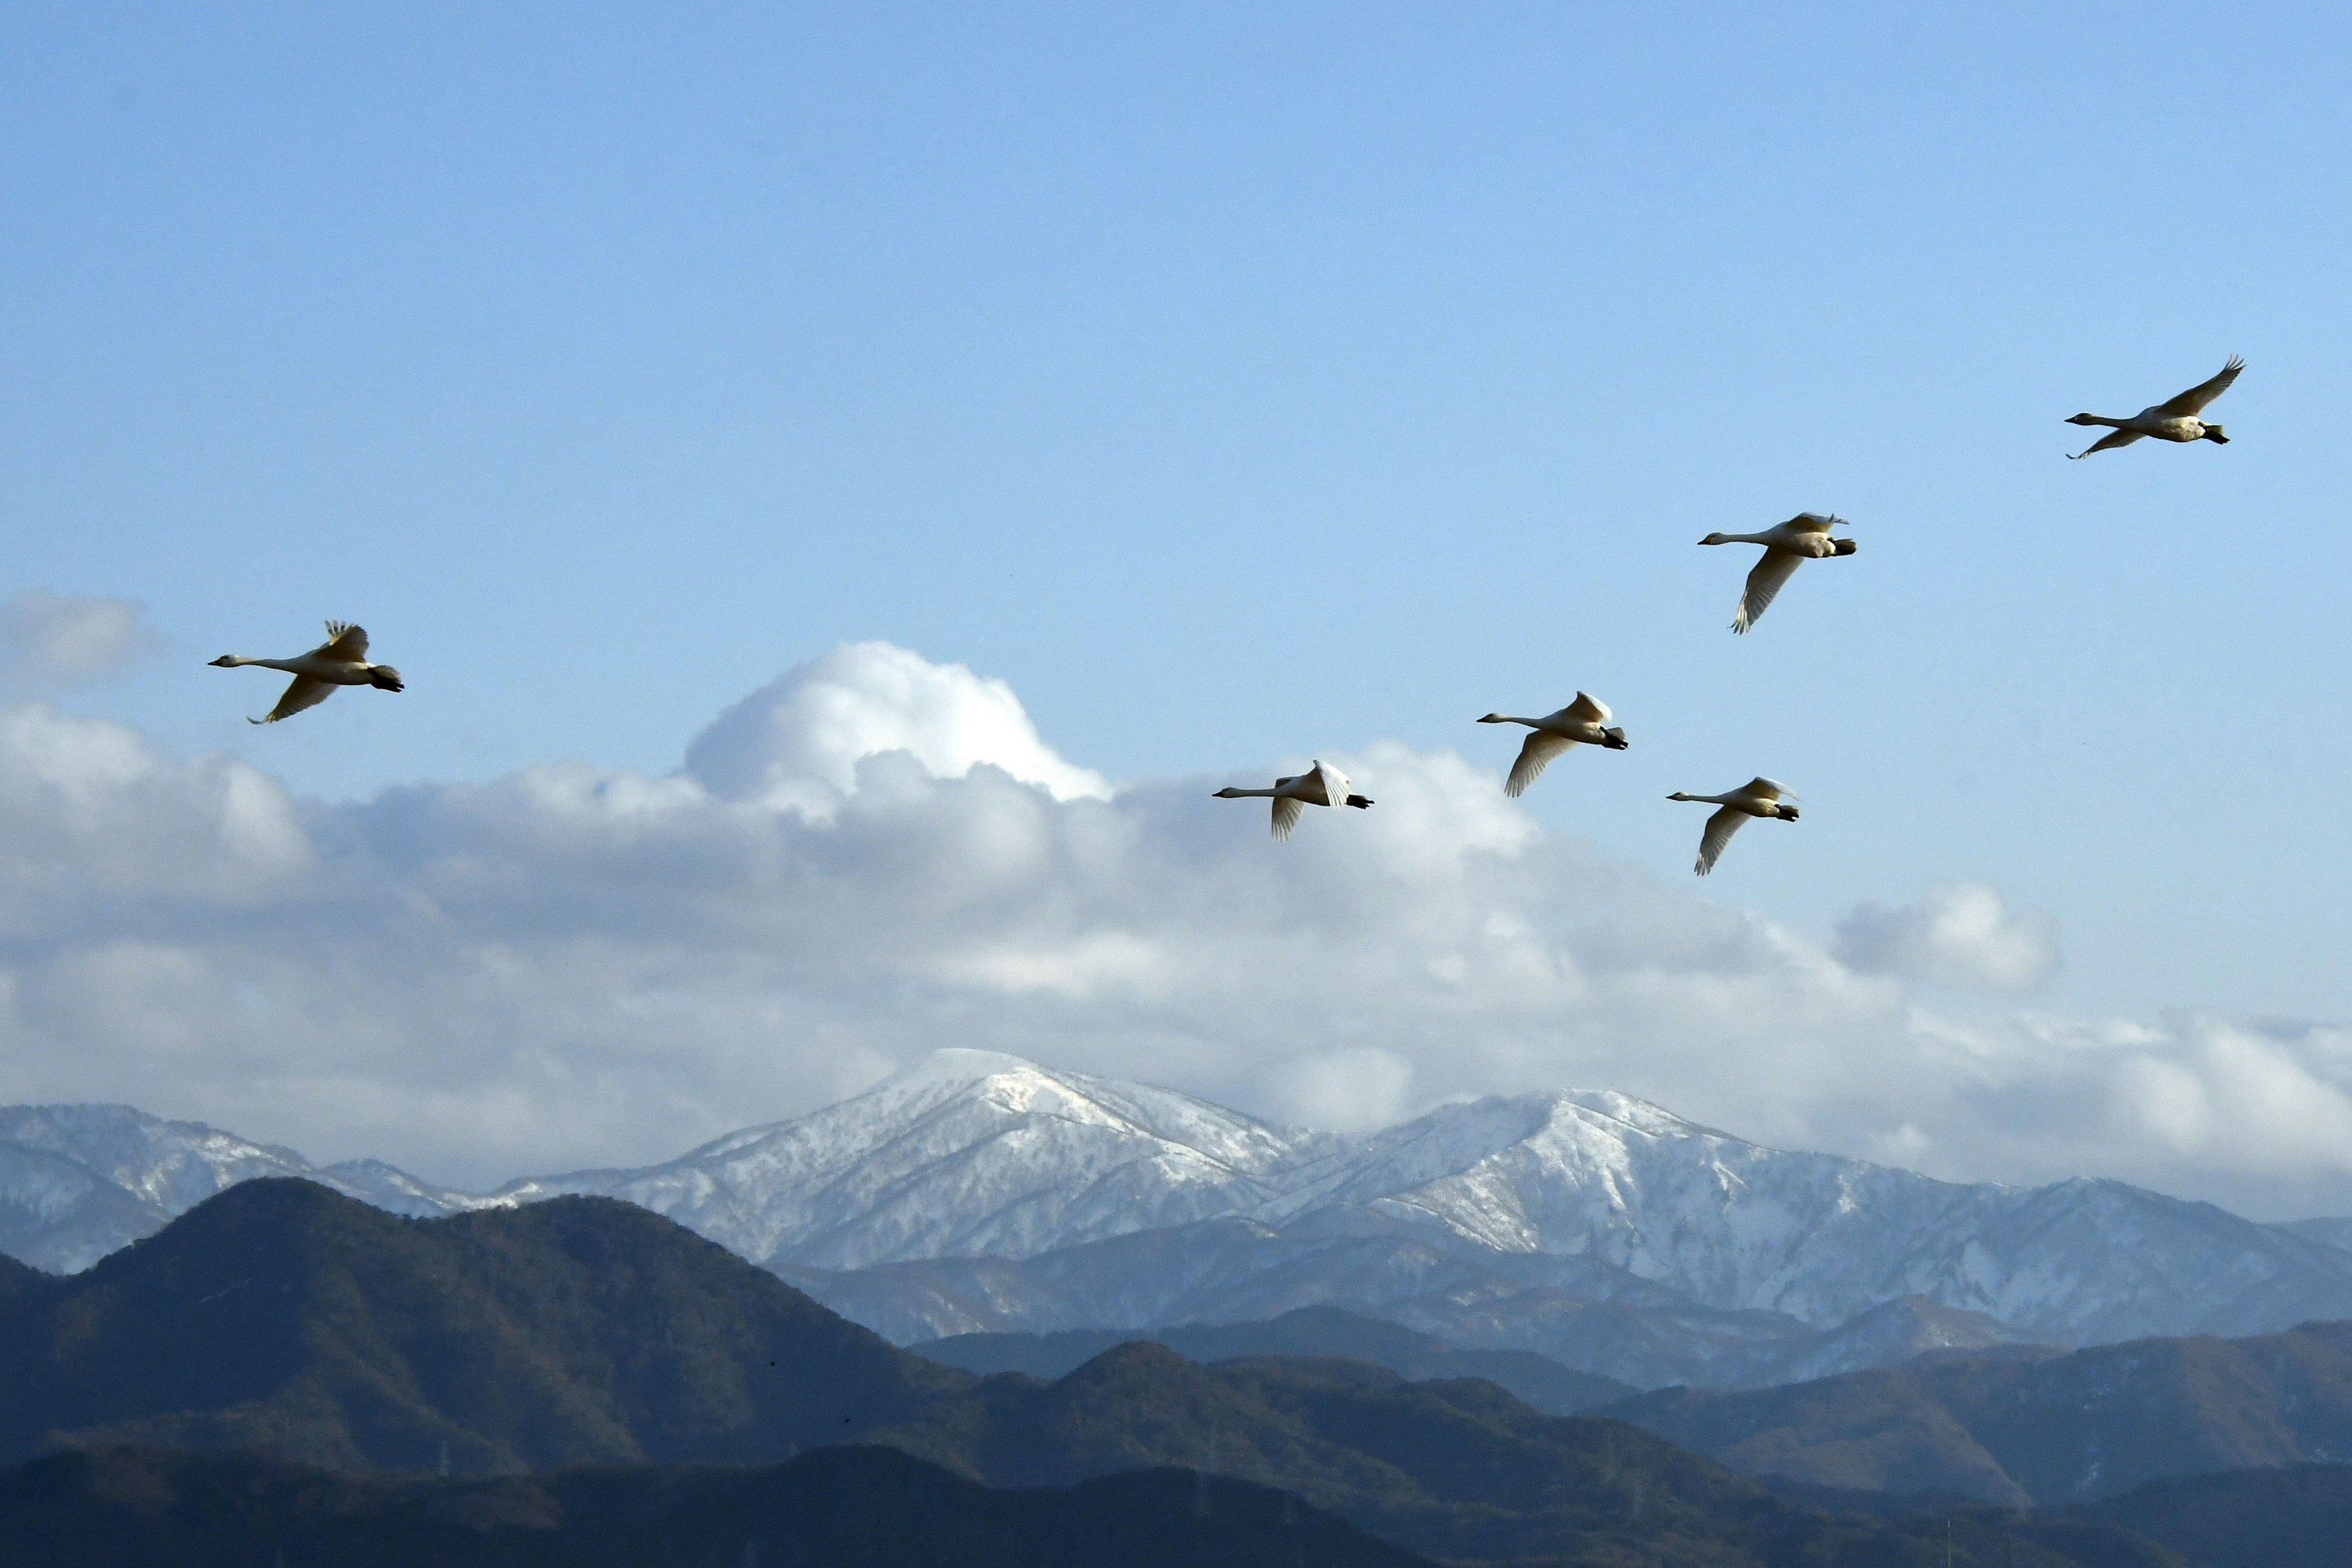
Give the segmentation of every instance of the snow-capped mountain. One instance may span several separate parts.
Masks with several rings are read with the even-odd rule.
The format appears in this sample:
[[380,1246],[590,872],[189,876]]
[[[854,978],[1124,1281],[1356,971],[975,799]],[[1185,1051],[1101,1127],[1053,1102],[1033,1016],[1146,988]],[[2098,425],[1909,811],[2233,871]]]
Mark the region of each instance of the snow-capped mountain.
[[234,1181],[258,1174],[303,1174],[389,1208],[419,1215],[581,1192],[615,1195],[663,1213],[798,1282],[853,1316],[908,1338],[953,1331],[1234,1321],[1318,1303],[1352,1307],[1476,1342],[1559,1352],[1564,1336],[1664,1332],[1728,1344],[1797,1335],[1862,1346],[1904,1339],[1841,1329],[1907,1297],[1923,1302],[1906,1321],[1941,1322],[1930,1309],[1998,1321],[1953,1331],[2084,1344],[2153,1334],[2265,1331],[2311,1318],[2352,1317],[2352,1255],[2320,1226],[2272,1226],[2111,1182],[2076,1181],[2039,1188],[1952,1184],[1843,1157],[1767,1149],[1615,1093],[1555,1091],[1458,1104],[1360,1139],[1276,1126],[1172,1090],[1045,1068],[1012,1057],[950,1049],[834,1107],[722,1138],[662,1165],[526,1179],[481,1196],[443,1190],[373,1162],[315,1169],[293,1152],[112,1107],[0,1111],[0,1248],[50,1268],[78,1268]]
[[52,1272],[76,1272],[121,1247],[153,1233],[180,1214],[236,1183],[261,1176],[302,1176],[396,1212],[423,1215],[448,1212],[469,1202],[461,1194],[446,1193],[373,1161],[322,1170],[285,1148],[257,1144],[201,1123],[164,1121],[119,1104],[0,1108],[0,1251]]
[[1172,1090],[1055,1070],[996,1053],[948,1048],[858,1096],[800,1119],[736,1132],[649,1170],[586,1172],[510,1184],[499,1196],[527,1201],[570,1192],[619,1196],[672,1217],[757,1262],[840,1269],[950,1256],[1021,1257],[1104,1237],[1266,1208],[1292,1187],[1294,1171],[1347,1148],[1337,1136],[1274,1126]]

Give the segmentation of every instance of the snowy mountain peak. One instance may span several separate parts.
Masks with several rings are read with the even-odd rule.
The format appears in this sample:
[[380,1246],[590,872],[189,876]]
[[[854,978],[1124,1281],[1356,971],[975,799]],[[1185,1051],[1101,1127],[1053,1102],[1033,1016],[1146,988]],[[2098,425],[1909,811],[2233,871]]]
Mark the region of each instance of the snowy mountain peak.
[[933,1084],[957,1085],[982,1080],[1003,1075],[1039,1074],[1042,1070],[1035,1063],[1004,1053],[965,1047],[942,1047],[889,1076],[875,1087],[876,1090],[920,1089]]

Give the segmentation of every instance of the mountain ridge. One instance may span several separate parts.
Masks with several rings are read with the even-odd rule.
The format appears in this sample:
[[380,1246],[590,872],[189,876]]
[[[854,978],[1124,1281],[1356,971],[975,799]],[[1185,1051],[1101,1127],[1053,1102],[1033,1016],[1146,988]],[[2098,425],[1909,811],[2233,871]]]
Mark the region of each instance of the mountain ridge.
[[[1570,1339],[1619,1344],[1616,1362],[1570,1363],[1635,1383],[1689,1374],[1730,1381],[1835,1370],[1948,1342],[2105,1343],[2157,1334],[2259,1332],[2352,1312],[2352,1256],[2323,1222],[2263,1226],[2209,1205],[2093,1178],[2034,1187],[1954,1184],[1841,1156],[1767,1149],[1613,1091],[1552,1090],[1454,1104],[1360,1138],[1280,1126],[1170,1089],[1053,1069],[996,1053],[947,1050],[818,1112],[727,1133],[660,1165],[519,1179],[489,1194],[457,1194],[373,1161],[312,1169],[291,1152],[118,1110],[0,1111],[0,1249],[59,1267],[152,1229],[175,1204],[256,1174],[300,1174],[398,1212],[422,1215],[512,1206],[567,1194],[614,1196],[668,1215],[900,1338],[1255,1319],[1320,1302],[1388,1318],[1474,1348],[1557,1352]],[[1134,1243],[1125,1307],[1080,1284],[1091,1247]],[[1869,1316],[1907,1300],[1922,1303],[1891,1341]],[[982,1316],[941,1302],[993,1301]]]

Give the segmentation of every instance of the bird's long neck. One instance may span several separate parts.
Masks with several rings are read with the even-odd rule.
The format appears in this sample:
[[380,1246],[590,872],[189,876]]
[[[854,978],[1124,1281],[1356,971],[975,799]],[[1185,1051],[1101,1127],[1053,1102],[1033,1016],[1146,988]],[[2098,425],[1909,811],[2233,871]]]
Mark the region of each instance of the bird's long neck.
[[2098,416],[2087,413],[2077,416],[2071,423],[2085,426],[2095,426],[2123,429],[2132,422],[2126,419]]
[[1772,535],[1762,533],[1737,533],[1722,535],[1718,542],[1725,543],[1748,543],[1769,545],[1778,542]]
[[1680,801],[1723,805],[1729,803],[1727,797],[1721,795],[1706,795],[1677,792],[1669,798]]
[[1272,788],[1248,789],[1233,788],[1223,793],[1229,798],[1266,797],[1278,797],[1281,792]]
[[244,656],[226,656],[226,667],[256,667],[268,668],[293,673],[301,673],[299,667],[292,661],[285,659]]

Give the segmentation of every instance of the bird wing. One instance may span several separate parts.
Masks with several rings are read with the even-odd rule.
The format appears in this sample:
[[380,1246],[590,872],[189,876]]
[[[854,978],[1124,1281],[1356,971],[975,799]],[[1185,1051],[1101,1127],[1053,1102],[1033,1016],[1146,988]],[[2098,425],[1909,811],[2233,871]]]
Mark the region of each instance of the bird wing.
[[1580,690],[1565,710],[1570,716],[1597,724],[1605,725],[1612,716],[1606,704]]
[[333,692],[334,685],[308,675],[298,675],[289,684],[274,708],[262,719],[248,721],[257,724],[275,722],[323,702]]
[[368,636],[362,627],[329,619],[325,624],[329,640],[315,650],[317,656],[339,661],[357,663],[365,661],[369,645]]
[[1697,875],[1705,876],[1710,873],[1726,846],[1748,816],[1735,806],[1725,806],[1710,816],[1706,824],[1695,868]]
[[1768,777],[1759,775],[1745,787],[1741,793],[1769,801],[1777,801],[1784,797],[1794,799],[1786,786]]
[[1769,548],[1748,577],[1732,627],[1736,633],[1745,634],[1761,616],[1805,557],[1788,552]]
[[1272,804],[1271,826],[1273,837],[1278,841],[1288,840],[1303,812],[1304,801],[1291,797],[1276,797]]
[[2162,414],[2174,416],[2193,416],[2229,389],[2244,367],[2242,357],[2232,355],[2222,371],[2205,382],[2177,395],[2158,406]]
[[2116,429],[2082,452],[2069,455],[2071,458],[2078,459],[2100,451],[2120,447],[2133,443],[2142,438],[2141,432],[2120,429]]
[[1832,515],[1804,512],[1791,519],[1783,526],[1794,531],[1804,532],[1825,533],[1842,520]]
[[1562,736],[1539,731],[1531,731],[1525,742],[1506,784],[1507,796],[1517,797],[1538,777],[1551,760],[1575,746],[1578,742]]
[[1323,794],[1320,804],[1336,808],[1343,804],[1349,791],[1349,779],[1337,768],[1318,761],[1313,771],[1313,776],[1320,781]]

